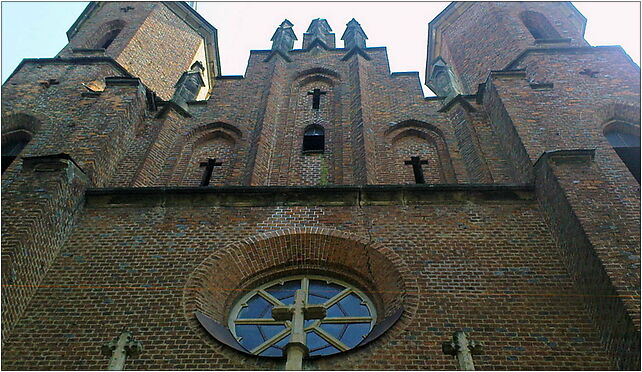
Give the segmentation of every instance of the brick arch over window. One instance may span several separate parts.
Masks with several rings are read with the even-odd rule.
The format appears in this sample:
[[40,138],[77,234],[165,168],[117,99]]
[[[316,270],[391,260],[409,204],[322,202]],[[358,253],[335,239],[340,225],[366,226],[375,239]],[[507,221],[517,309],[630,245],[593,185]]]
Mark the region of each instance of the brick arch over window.
[[[367,294],[375,304],[379,318],[372,332],[373,337],[377,330],[384,332],[378,345],[383,345],[394,338],[407,327],[417,310],[419,287],[408,267],[394,251],[360,236],[327,228],[292,228],[254,236],[220,249],[205,259],[191,274],[186,284],[184,295],[185,316],[195,330],[208,344],[231,357],[238,356],[233,339],[224,339],[228,314],[235,301],[256,286],[286,276],[305,273],[327,276],[353,284]],[[195,313],[204,314],[212,327],[214,337],[204,329],[196,318]]]
[[553,27],[544,15],[540,13],[532,11],[525,11],[520,14],[520,18],[528,30],[535,39],[557,39],[561,38],[561,37],[554,27]]
[[103,48],[106,49],[110,46],[126,25],[125,21],[119,19],[103,23],[94,33],[90,39],[85,42],[85,47],[95,49]]
[[200,186],[205,167],[200,166],[202,162],[206,162],[210,159],[215,159],[222,165],[214,167],[210,181],[210,186],[221,186],[229,183],[237,167],[237,156],[239,144],[243,133],[236,127],[227,123],[217,122],[197,127],[185,135],[185,141],[177,144],[179,156],[173,169],[170,184],[184,186]]
[[396,184],[416,184],[412,165],[406,165],[405,161],[409,160],[414,156],[419,156],[421,160],[425,160],[429,163],[422,165],[425,182],[429,184],[448,183],[456,183],[455,176],[450,157],[442,132],[437,128],[430,124],[414,120],[407,120],[391,127],[385,132],[389,156],[385,159],[386,165],[380,168],[383,173],[381,177],[383,183]]
[[311,76],[326,76],[330,80],[341,80],[341,77],[339,73],[333,70],[322,67],[315,67],[298,72],[294,74],[293,80],[297,81],[301,81]]
[[1,140],[2,152],[2,173],[6,170],[22,152],[32,139],[35,134],[40,128],[40,121],[34,117],[26,114],[20,113],[6,116],[2,118],[2,136]]
[[620,102],[614,102],[598,107],[595,112],[596,126],[601,132],[602,140],[599,148],[608,149],[605,154],[612,152],[613,159],[618,159],[623,162],[639,184],[640,180],[640,162],[639,151],[640,145],[640,132],[641,112],[639,106]]

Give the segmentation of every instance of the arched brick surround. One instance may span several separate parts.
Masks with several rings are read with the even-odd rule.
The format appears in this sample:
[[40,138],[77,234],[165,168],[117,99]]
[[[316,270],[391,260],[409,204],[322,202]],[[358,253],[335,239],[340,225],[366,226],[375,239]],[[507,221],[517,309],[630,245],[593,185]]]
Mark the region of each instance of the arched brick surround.
[[206,157],[217,158],[218,161],[223,161],[222,167],[217,167],[212,178],[212,185],[223,185],[230,182],[231,170],[235,168],[239,146],[243,134],[236,126],[221,122],[216,122],[195,127],[183,136],[184,140],[177,143],[173,152],[179,154],[173,165],[166,163],[166,167],[171,166],[169,184],[181,186],[199,186],[202,169],[198,169],[198,163],[204,161]]
[[259,235],[231,244],[205,259],[193,272],[187,282],[184,294],[184,313],[190,323],[209,344],[224,352],[240,354],[223,346],[202,330],[194,315],[194,311],[200,311],[220,323],[226,324],[229,311],[235,300],[260,283],[293,274],[308,273],[321,274],[341,279],[355,285],[365,292],[374,301],[381,320],[403,305],[404,313],[401,319],[378,340],[372,345],[381,345],[402,332],[416,311],[418,298],[418,286],[406,265],[396,253],[364,238],[352,234],[324,228],[292,228]]
[[405,160],[409,160],[411,156],[419,156],[424,160],[428,160],[428,164],[423,167],[427,183],[455,183],[456,179],[447,146],[442,131],[430,124],[414,120],[407,120],[394,125],[385,131],[389,156],[381,160],[390,162],[383,170],[381,178],[385,184],[408,183],[415,183],[411,166],[403,164]]

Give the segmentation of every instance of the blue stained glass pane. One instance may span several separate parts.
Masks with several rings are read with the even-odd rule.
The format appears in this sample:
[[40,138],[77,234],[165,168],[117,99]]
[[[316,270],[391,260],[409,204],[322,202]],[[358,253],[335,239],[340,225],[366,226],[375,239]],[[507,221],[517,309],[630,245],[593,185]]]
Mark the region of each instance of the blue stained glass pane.
[[327,310],[327,317],[343,317],[347,316],[341,309],[338,304],[335,304],[328,309]]
[[264,342],[261,336],[257,325],[236,325],[235,331],[237,336],[241,337],[241,340],[239,341],[246,349],[251,350],[259,345]]
[[317,320],[312,319],[308,319],[310,320],[305,320],[304,324],[304,328],[306,328],[315,322]]
[[370,323],[355,323],[353,324],[348,324],[343,336],[340,340],[347,346],[351,348],[359,344],[363,339],[370,331]]
[[331,283],[326,283],[325,281],[315,280],[310,280],[309,287],[309,293],[316,296],[321,298],[325,298],[324,302],[333,297],[345,289],[344,287],[337,284]]
[[286,348],[285,347],[288,343],[290,339],[290,335],[288,335],[272,346],[282,349]]
[[240,343],[249,350],[253,349],[274,336],[284,329],[285,325],[236,325],[235,332],[236,330],[236,335],[242,337]]
[[264,337],[265,340],[271,339],[273,337],[284,329],[285,329],[285,325],[260,325],[259,327],[261,332]]
[[314,332],[312,331],[311,331],[307,333],[306,338],[306,344],[310,350],[312,350],[324,347],[330,344],[328,344],[328,343]]
[[278,357],[283,356],[283,350],[274,347],[270,347],[258,355],[263,356],[267,356]]
[[315,350],[316,351],[311,351],[310,354],[311,356],[322,355],[328,355],[332,354],[337,353],[340,351],[334,347],[330,345],[327,345],[327,346],[321,349]]
[[258,295],[255,295],[247,302],[247,306],[243,308],[239,313],[238,318],[242,319],[245,318],[272,318],[271,311],[273,305]]
[[338,303],[343,310],[347,313],[347,316],[369,316],[370,314],[367,306],[361,303],[362,301],[358,296],[353,293],[351,293],[340,301]]
[[320,327],[322,329],[331,335],[338,339],[340,339],[341,336],[345,327],[346,327],[346,324],[321,324]]
[[270,287],[266,291],[278,299],[285,304],[289,305],[294,303],[294,297],[296,290],[301,288],[301,280],[294,280],[283,283],[283,285],[279,284]]
[[313,304],[321,304],[325,303],[328,299],[324,297],[321,297],[314,295],[310,293],[308,297],[308,303]]
[[285,356],[284,353],[284,349],[287,344],[289,341],[289,336],[287,336],[281,339],[281,340],[264,351],[260,354],[259,355],[263,356],[267,356],[280,357]]

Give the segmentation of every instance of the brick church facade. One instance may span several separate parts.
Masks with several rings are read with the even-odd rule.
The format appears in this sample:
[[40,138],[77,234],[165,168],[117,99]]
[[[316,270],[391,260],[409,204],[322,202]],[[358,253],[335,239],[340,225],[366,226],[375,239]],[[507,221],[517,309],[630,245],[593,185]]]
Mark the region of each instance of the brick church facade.
[[[590,46],[583,37],[586,20],[569,2],[452,3],[429,24],[426,83],[438,96],[424,98],[417,72],[390,72],[386,48],[367,46],[367,27],[352,19],[342,33],[343,48],[325,19],[314,19],[302,37],[302,49],[292,49],[297,35],[287,19],[275,29],[270,50],[252,50],[244,77],[221,75],[216,29],[185,2],[133,3],[92,2],[68,31],[69,42],[55,58],[24,59],[2,87],[2,369],[107,369],[120,351],[126,369],[282,369],[296,321],[278,319],[277,305],[289,304],[274,288],[295,282],[299,292],[315,283],[340,293],[323,301],[323,314],[305,310],[305,369],[458,369],[465,353],[477,369],[630,369],[640,369],[640,69],[619,46]],[[469,345],[450,344],[456,331],[466,335]],[[262,300],[269,311],[244,318]],[[347,295],[342,315],[330,315]]]

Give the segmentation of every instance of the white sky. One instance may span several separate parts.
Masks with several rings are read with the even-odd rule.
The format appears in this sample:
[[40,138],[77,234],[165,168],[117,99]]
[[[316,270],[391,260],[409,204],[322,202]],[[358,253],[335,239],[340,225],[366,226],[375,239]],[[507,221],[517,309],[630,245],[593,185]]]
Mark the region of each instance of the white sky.
[[[423,85],[425,71],[428,23],[450,3],[448,2],[299,2],[290,3],[282,2],[244,2],[240,3],[224,2],[197,2],[197,11],[218,29],[222,71],[226,75],[244,75],[250,49],[269,49],[271,45],[269,40],[277,26],[287,17],[294,25],[294,30],[299,40],[295,44],[295,48],[301,48],[303,35],[313,18],[325,18],[336,35],[337,47],[344,47],[340,39],[349,20],[354,17],[361,25],[368,37],[367,46],[387,46],[391,72],[418,71]],[[573,2],[579,11],[587,18],[586,39],[593,45],[622,45],[636,63],[640,65],[640,2]],[[427,95],[433,94],[424,86]]]
[[[382,46],[387,47],[392,72],[418,71],[423,84],[425,65],[428,22],[447,6],[448,2],[281,2],[198,2],[197,11],[218,30],[222,73],[226,75],[244,75],[250,49],[270,49],[270,39],[276,27],[287,17],[294,25],[294,30],[299,40],[295,44],[295,48],[301,48],[303,34],[313,18],[326,18],[336,35],[337,47],[344,47],[341,38],[347,22],[353,17],[360,23],[369,38],[367,43],[369,47]],[[586,38],[591,45],[622,45],[636,63],[640,65],[640,2],[574,2],[574,4],[587,19]],[[11,21],[20,21],[14,17],[23,17],[28,24],[33,11],[20,14],[14,11],[15,6],[6,7],[3,1],[3,35],[3,80],[15,67],[20,59],[30,57],[51,57],[64,46],[64,38],[58,38],[53,52],[43,55],[32,52],[27,55],[19,55],[15,64],[5,63],[5,53],[11,45],[15,44],[22,47],[36,39],[42,40],[42,33],[29,36],[30,29],[36,29],[37,24],[20,31],[19,38],[11,34],[12,30],[4,27],[7,17],[12,17]],[[47,34],[62,36],[72,23],[47,25]],[[34,44],[35,51],[47,49]],[[62,7],[70,5],[62,2],[54,5]],[[46,40],[39,42],[52,47]]]

